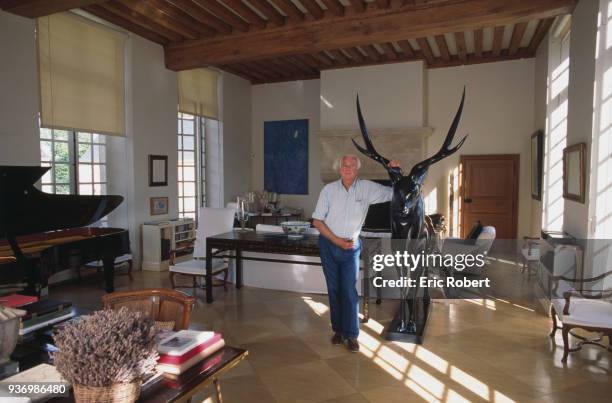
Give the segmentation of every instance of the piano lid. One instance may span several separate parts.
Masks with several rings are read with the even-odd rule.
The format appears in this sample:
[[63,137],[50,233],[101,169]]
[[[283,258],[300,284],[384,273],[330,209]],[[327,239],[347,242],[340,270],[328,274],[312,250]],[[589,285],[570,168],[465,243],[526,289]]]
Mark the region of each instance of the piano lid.
[[0,166],[0,238],[9,234],[14,236],[30,234],[60,229],[71,228],[86,226],[98,221],[119,206],[123,200],[123,196],[100,196],[58,195],[41,192],[33,185],[51,168],[36,166]]

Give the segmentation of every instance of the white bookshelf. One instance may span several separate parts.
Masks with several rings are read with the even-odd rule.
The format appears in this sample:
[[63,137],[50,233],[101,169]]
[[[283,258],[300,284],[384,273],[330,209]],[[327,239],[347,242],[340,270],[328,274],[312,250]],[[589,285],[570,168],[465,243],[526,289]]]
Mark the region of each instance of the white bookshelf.
[[191,259],[193,250],[190,246],[195,240],[196,232],[194,219],[189,218],[166,221],[152,222],[143,223],[142,228],[142,236],[143,254],[142,269],[152,271],[167,271],[169,267],[169,261],[170,251],[176,251],[176,262]]

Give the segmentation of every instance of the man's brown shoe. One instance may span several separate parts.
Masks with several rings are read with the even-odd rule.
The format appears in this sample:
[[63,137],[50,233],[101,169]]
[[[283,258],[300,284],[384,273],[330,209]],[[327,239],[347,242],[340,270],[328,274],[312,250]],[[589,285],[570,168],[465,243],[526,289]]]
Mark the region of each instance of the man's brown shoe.
[[347,347],[350,352],[358,352],[359,350],[359,344],[357,340],[356,339],[348,338],[347,341]]
[[342,337],[341,333],[335,332],[331,340],[331,343],[334,345],[338,345],[342,344]]

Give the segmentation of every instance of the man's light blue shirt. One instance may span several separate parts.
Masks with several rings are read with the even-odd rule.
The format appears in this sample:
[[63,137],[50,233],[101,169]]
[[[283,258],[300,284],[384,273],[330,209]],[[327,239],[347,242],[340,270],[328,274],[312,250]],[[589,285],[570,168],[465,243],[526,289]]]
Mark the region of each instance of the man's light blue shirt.
[[325,222],[329,229],[338,237],[356,240],[360,234],[361,228],[366,217],[369,205],[389,201],[392,197],[392,188],[367,180],[362,180],[357,178],[348,190],[343,185],[341,179],[325,185],[321,191],[316,208],[312,215],[312,218]]

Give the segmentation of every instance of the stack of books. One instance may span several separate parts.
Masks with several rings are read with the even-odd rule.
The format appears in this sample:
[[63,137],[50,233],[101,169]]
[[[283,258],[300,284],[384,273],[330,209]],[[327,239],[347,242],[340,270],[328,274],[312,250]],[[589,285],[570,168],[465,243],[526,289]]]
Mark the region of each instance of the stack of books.
[[38,301],[38,297],[18,294],[11,294],[9,295],[5,295],[0,297],[0,305],[10,308],[16,308]]
[[225,346],[225,342],[220,333],[201,331],[185,330],[181,330],[161,340],[158,347],[159,356],[157,370],[168,374],[179,375],[202,361]]
[[68,301],[46,300],[42,300],[24,305],[20,308],[28,312],[21,319],[21,323],[19,333],[21,335],[25,335],[34,331],[71,318],[75,315],[72,309],[72,303]]

